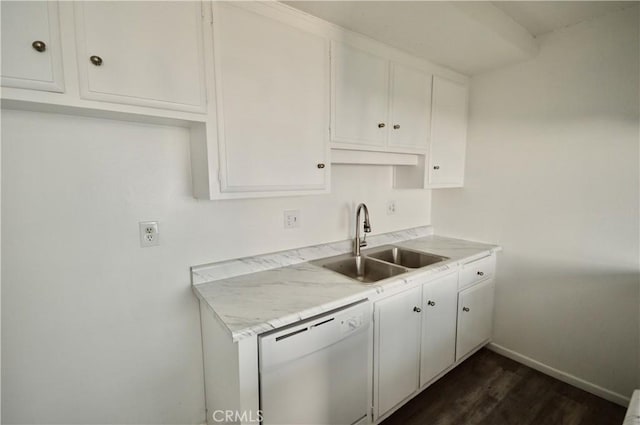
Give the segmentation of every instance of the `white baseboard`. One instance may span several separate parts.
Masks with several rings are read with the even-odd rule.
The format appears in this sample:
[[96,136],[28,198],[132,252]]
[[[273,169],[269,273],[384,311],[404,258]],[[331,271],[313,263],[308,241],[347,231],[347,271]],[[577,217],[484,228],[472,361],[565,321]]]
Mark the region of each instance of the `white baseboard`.
[[487,348],[497,353],[534,369],[561,381],[620,405],[624,407],[629,407],[630,398],[587,381],[570,374],[554,368],[524,355],[491,342]]

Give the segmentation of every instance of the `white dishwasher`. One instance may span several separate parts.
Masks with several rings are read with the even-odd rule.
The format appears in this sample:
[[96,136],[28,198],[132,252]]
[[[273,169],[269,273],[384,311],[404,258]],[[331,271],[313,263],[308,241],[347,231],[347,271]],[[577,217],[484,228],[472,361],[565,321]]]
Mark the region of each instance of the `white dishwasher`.
[[292,326],[259,336],[260,404],[263,425],[308,424],[356,424],[368,418],[371,333],[370,328],[372,312],[371,302],[367,300],[305,321]]

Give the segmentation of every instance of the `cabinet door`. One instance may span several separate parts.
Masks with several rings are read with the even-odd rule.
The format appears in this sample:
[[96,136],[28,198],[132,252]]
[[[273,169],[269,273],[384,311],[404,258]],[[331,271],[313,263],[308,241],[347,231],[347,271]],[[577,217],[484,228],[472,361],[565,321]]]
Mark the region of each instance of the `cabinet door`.
[[391,117],[389,123],[389,147],[412,148],[425,152],[428,147],[431,112],[431,75],[397,64],[393,64],[392,69]]
[[48,2],[44,1],[29,2],[25,1],[3,1],[0,5],[1,10],[2,86],[58,92],[64,91],[59,29],[58,3],[53,1]]
[[431,128],[431,148],[429,154],[429,186],[434,187],[459,187],[463,186],[466,143],[467,121],[467,87],[434,75],[433,82],[432,115]]
[[75,11],[78,59],[82,98],[129,104],[198,112],[205,111],[206,96],[204,73],[201,2],[183,2],[141,1],[135,2],[99,1],[77,2]]
[[458,305],[458,324],[456,350],[456,361],[460,359],[477,347],[491,339],[493,326],[494,283],[492,278],[468,288],[459,294]]
[[345,44],[334,42],[332,46],[333,96],[332,125],[332,141],[348,145],[358,145],[385,148],[387,135],[388,104],[389,61]]
[[307,191],[311,193],[328,189],[329,173],[328,149],[329,93],[329,52],[327,40],[282,22],[230,4],[215,3],[214,7],[216,23],[214,37],[216,57],[216,77],[218,81],[218,94],[221,191],[229,192]]
[[421,322],[421,288],[417,287],[375,303],[375,346],[374,357],[375,361],[374,390],[374,398],[376,418],[381,416],[417,390],[419,375],[420,328]]
[[454,363],[455,357],[458,273],[453,273],[434,281],[424,284],[422,300],[423,304],[420,386],[424,385],[430,381],[436,376]]

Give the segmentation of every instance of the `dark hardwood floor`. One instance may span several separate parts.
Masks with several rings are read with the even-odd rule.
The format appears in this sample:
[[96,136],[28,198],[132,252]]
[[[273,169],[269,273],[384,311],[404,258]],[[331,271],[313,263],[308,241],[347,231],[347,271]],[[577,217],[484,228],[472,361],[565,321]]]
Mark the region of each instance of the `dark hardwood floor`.
[[482,349],[409,402],[382,423],[384,425],[606,425],[621,425],[627,409],[564,383],[486,349]]

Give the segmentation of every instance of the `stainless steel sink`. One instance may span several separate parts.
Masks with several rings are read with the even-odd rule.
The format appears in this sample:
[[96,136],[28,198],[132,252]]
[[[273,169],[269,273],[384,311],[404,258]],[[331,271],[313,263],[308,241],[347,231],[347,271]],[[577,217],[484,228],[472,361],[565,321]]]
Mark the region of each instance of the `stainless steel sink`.
[[355,256],[348,254],[315,261],[311,262],[363,283],[372,283],[407,272],[408,270],[402,267],[362,256]]
[[445,257],[389,245],[366,250],[359,256],[348,254],[312,261],[312,263],[336,272],[365,284],[372,283],[420,268],[428,266],[449,259]]
[[416,269],[440,262],[448,259],[449,258],[436,255],[411,250],[394,246],[384,246],[373,249],[365,253],[366,256],[412,269]]

